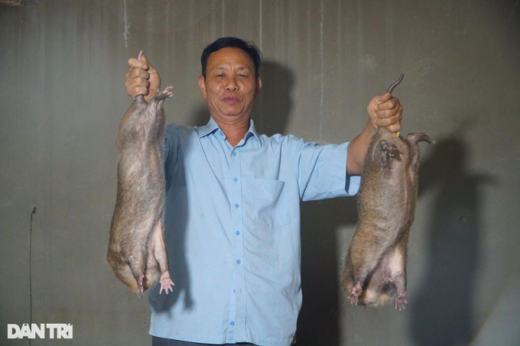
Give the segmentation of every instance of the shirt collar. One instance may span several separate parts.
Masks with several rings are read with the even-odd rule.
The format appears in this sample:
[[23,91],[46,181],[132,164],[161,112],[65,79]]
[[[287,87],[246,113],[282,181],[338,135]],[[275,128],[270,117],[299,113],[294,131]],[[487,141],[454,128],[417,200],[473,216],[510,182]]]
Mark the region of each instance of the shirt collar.
[[[198,132],[199,138],[209,135],[218,131],[220,133],[223,135],[223,133],[213,117],[210,117],[210,118],[209,122],[205,125],[201,127],[198,128]],[[254,125],[254,123],[253,119],[250,119],[250,125],[248,131],[245,136],[245,140],[247,140],[250,136],[254,136],[257,140],[259,140],[259,136]]]
[[215,132],[215,131],[220,130],[219,126],[218,125],[211,116],[209,122],[205,125],[201,127],[198,128],[198,132],[199,138],[201,138]]
[[245,137],[246,139],[250,136],[252,135],[258,140],[259,140],[259,136],[254,125],[254,123],[253,119],[250,119],[250,126],[248,132],[247,132]]

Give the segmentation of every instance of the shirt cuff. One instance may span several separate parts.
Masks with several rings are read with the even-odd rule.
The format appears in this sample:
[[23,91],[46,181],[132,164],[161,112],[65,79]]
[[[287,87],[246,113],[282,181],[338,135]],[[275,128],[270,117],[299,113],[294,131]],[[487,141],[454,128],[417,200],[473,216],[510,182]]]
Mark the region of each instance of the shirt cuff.
[[[358,191],[360,186],[361,176],[359,175],[350,175],[346,173],[345,190],[348,196],[352,196],[356,195]],[[346,146],[345,151],[346,155],[345,156],[345,162],[347,162],[348,145],[350,145],[350,141]],[[347,172],[346,168],[345,169],[345,173],[346,171]]]
[[359,190],[360,185],[361,177],[360,175],[352,175],[346,174],[346,180],[345,189],[348,195],[352,196],[356,195]]

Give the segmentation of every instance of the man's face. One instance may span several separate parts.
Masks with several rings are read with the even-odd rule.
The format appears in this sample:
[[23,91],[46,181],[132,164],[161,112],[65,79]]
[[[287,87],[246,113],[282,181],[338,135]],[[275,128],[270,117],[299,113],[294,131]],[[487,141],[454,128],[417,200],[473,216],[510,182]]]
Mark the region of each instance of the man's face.
[[241,49],[226,47],[210,54],[208,59],[206,71],[206,80],[202,75],[198,82],[203,96],[207,101],[212,116],[218,121],[228,122],[242,119],[249,118],[252,110],[253,102],[261,87],[261,82],[260,78],[255,78],[254,63],[248,54]]

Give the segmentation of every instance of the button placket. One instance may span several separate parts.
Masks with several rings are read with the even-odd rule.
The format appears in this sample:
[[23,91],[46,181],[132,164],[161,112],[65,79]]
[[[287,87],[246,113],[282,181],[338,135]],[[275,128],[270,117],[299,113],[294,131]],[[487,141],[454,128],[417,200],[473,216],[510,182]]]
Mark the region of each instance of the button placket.
[[234,257],[233,270],[234,274],[231,290],[231,306],[233,306],[233,314],[230,310],[229,325],[232,330],[233,336],[236,339],[242,338],[245,333],[245,320],[244,315],[245,303],[243,291],[244,265],[243,253],[244,253],[242,216],[243,212],[242,193],[240,170],[240,156],[239,148],[235,146],[232,150],[229,162],[230,171],[228,177],[229,195],[231,206],[231,228],[228,232],[232,233],[232,256]]

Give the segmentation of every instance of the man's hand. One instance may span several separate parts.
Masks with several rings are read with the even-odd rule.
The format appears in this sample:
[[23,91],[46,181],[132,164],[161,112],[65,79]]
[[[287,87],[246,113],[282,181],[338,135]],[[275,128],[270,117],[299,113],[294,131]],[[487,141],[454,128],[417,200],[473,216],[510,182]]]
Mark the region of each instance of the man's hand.
[[401,121],[403,108],[398,99],[393,97],[389,92],[384,94],[376,96],[370,101],[367,108],[369,116],[369,120],[361,134],[352,140],[347,150],[347,173],[353,175],[361,174],[364,161],[372,136],[375,131],[378,127],[385,127],[392,132],[397,132],[401,130]]
[[125,84],[127,94],[134,99],[138,95],[142,94],[145,95],[145,100],[148,101],[160,87],[161,80],[157,71],[148,61],[144,55],[142,55],[142,61],[140,61],[135,58],[130,58],[128,61],[129,69],[125,76],[126,79]]
[[[125,83],[127,94],[134,99],[138,95],[142,94],[145,95],[145,100],[148,101],[160,87],[160,77],[156,69],[152,66],[150,64],[144,55],[142,55],[141,62],[135,58],[130,58],[128,61],[129,69],[125,76]],[[123,131],[127,120],[134,108],[132,103],[124,115],[120,123],[118,135],[116,141],[116,147],[118,152],[121,152],[121,140]]]
[[388,130],[392,132],[397,132],[401,130],[401,121],[403,108],[400,103],[398,98],[392,97],[391,93],[384,93],[386,94],[375,96],[369,103],[367,109],[370,118],[370,122],[374,128],[380,127],[387,127]]

